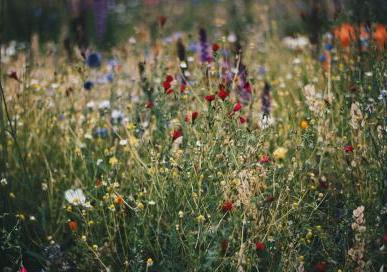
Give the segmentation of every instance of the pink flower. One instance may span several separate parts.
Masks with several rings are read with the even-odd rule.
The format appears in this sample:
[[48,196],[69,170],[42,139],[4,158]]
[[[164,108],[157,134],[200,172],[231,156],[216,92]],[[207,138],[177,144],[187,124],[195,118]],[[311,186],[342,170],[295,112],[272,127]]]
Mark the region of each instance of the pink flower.
[[28,272],[26,268],[23,266],[22,266],[19,271],[20,272]]

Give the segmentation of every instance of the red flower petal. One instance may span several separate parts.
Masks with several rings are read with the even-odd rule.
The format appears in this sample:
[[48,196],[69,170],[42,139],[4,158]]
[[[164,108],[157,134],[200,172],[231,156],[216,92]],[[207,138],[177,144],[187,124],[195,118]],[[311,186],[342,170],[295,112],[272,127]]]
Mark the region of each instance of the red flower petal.
[[256,242],[255,246],[256,248],[256,250],[260,251],[264,251],[266,247],[264,243],[262,242]]
[[314,266],[314,270],[318,272],[325,272],[327,269],[327,263],[323,261],[318,263]]
[[220,49],[220,47],[217,43],[213,43],[215,44],[212,44],[212,49],[215,53],[216,52]]
[[192,121],[196,120],[199,114],[199,113],[195,111],[194,113],[193,111],[191,117],[192,115]]
[[171,88],[171,86],[170,82],[166,81],[164,81],[163,84],[164,89],[167,90]]
[[239,103],[241,102],[239,102],[235,104],[233,110],[235,112],[239,111],[240,109],[241,111],[242,105]]
[[229,93],[224,89],[220,89],[217,95],[224,101],[229,95]]
[[213,101],[215,99],[215,95],[208,95],[204,97],[206,98],[205,99],[209,102]]
[[246,118],[241,116],[240,118],[239,116],[240,123],[243,124],[248,120]]
[[343,148],[345,152],[349,153],[353,152],[353,146],[351,145],[345,145],[347,146],[343,146],[345,147]]
[[168,76],[167,74],[166,79],[165,81],[170,83],[171,82],[173,81],[173,76],[169,75]]
[[151,108],[149,109],[153,108],[154,105],[153,100],[152,102],[151,100],[147,102],[145,106],[147,108]]
[[171,134],[171,136],[173,140],[173,141],[177,139],[178,139],[178,138],[183,136],[183,132],[180,130],[174,130]]
[[261,163],[266,163],[270,162],[270,157],[267,155],[262,155],[259,161]]
[[231,201],[227,201],[223,203],[222,206],[222,211],[224,212],[228,212],[232,210],[233,208],[233,202]]

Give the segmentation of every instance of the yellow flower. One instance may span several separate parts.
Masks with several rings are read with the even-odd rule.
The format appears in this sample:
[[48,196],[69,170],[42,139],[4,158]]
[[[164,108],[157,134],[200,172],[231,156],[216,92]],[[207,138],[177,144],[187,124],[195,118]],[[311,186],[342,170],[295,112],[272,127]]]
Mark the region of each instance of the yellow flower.
[[200,216],[197,216],[196,220],[200,223],[201,223],[205,221],[205,217],[202,215],[198,215]]
[[152,266],[153,264],[154,263],[152,258],[148,258],[146,262],[148,267]]
[[22,213],[18,214],[17,213],[16,217],[21,220],[24,221],[25,219],[25,218],[24,214],[20,214]]
[[130,123],[127,125],[127,129],[130,130],[134,130],[136,126],[134,125],[136,124]]
[[307,129],[309,126],[308,122],[306,120],[302,120],[300,123],[300,127],[303,129]]
[[129,143],[132,147],[133,146],[137,145],[138,141],[139,140],[135,137],[131,135],[129,138]]
[[112,166],[114,166],[118,164],[118,159],[114,156],[109,159],[109,164]]
[[289,150],[283,147],[280,147],[276,149],[273,153],[273,157],[277,160],[281,160],[285,158],[287,154],[288,151]]
[[138,202],[137,204],[137,208],[141,210],[144,209],[144,204],[142,202]]

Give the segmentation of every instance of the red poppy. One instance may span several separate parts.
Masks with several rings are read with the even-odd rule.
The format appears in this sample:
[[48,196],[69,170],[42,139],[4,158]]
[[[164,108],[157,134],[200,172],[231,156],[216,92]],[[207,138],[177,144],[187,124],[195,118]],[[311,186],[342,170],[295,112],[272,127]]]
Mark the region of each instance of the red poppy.
[[171,88],[171,85],[169,81],[164,81],[163,84],[164,89],[167,90]]
[[224,88],[220,88],[220,89],[217,94],[223,101],[229,96],[229,92],[227,92]]
[[185,117],[185,122],[188,122],[186,123],[190,122],[191,119],[192,121],[192,122],[196,120],[199,114],[198,112],[192,112],[190,116],[188,113]]
[[13,71],[9,73],[8,76],[8,77],[13,79],[17,81],[19,81],[18,75],[17,75],[16,71]]
[[347,47],[349,46],[351,41],[355,39],[355,31],[353,27],[353,26],[348,23],[343,23],[342,25],[336,28],[334,32],[337,39],[338,38],[339,39],[342,47]]
[[215,99],[215,95],[208,95],[204,97],[206,98],[205,99],[209,102],[213,101]]
[[328,182],[323,181],[319,181],[319,187],[322,189],[328,189],[329,187],[329,186]]
[[173,76],[169,75],[167,75],[165,81],[168,82],[172,82],[173,80]]
[[223,239],[225,240],[222,240],[221,244],[221,248],[222,252],[228,251],[227,250],[229,246],[229,241],[227,239]]
[[314,266],[314,270],[318,272],[325,272],[327,269],[327,263],[324,261],[322,261],[320,262],[315,265]]
[[173,93],[173,89],[168,89],[166,92],[166,94],[170,94]]
[[345,145],[347,146],[343,146],[345,147],[343,148],[346,153],[350,153],[353,152],[353,146],[351,145]]
[[275,199],[275,197],[270,195],[271,196],[267,196],[266,198],[266,202],[273,202]]
[[251,91],[251,86],[249,82],[245,83],[244,86],[245,91],[247,91],[249,93],[251,93],[252,89]]
[[147,108],[151,108],[149,109],[153,108],[154,104],[152,100],[150,100],[146,103],[145,107]]
[[161,27],[163,27],[165,24],[167,20],[167,17],[165,16],[159,16],[158,20]]
[[242,106],[240,103],[241,102],[237,102],[234,106],[233,108],[233,112],[237,112],[241,110]]
[[220,49],[220,47],[217,43],[213,43],[215,44],[212,44],[212,49],[215,53],[216,52]]
[[174,130],[171,134],[171,136],[173,140],[173,141],[177,139],[178,139],[178,138],[183,136],[183,132],[180,130]]
[[256,250],[260,251],[264,251],[266,247],[264,243],[262,242],[256,242],[255,244]]
[[376,24],[375,30],[373,36],[379,48],[379,49],[383,49],[384,47],[387,43],[387,30],[386,26],[382,25],[383,24],[378,24],[377,26]]
[[78,225],[76,221],[73,220],[69,222],[68,225],[71,231],[76,231],[78,227]]
[[192,112],[191,117],[192,117],[192,121],[196,120],[199,114],[199,113],[195,111],[196,112]]
[[116,195],[115,202],[115,203],[119,205],[123,205],[124,204],[124,200],[122,196],[118,195]]
[[185,84],[181,84],[180,87],[180,91],[183,92],[185,91],[186,87],[186,85]]
[[259,162],[262,163],[266,163],[270,162],[270,157],[267,155],[262,155],[260,158]]
[[248,120],[244,117],[240,116],[239,119],[241,124],[243,124]]
[[230,212],[233,208],[233,202],[231,201],[227,201],[223,203],[222,206],[222,211],[226,213],[226,212]]
[[102,182],[101,179],[97,178],[99,179],[96,179],[95,186],[98,187],[102,186]]

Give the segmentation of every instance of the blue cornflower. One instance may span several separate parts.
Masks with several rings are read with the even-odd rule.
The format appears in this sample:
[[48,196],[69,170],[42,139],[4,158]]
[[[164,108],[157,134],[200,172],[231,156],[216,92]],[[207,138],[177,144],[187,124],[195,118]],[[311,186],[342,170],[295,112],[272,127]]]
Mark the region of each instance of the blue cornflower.
[[91,68],[99,68],[101,65],[101,58],[100,54],[96,53],[92,53],[87,57],[86,62],[86,64]]
[[88,80],[88,82],[87,80],[84,84],[84,89],[89,91],[90,90],[92,89],[94,85],[93,82]]
[[95,129],[94,133],[94,137],[99,138],[106,138],[108,135],[108,130],[107,128],[99,127]]

